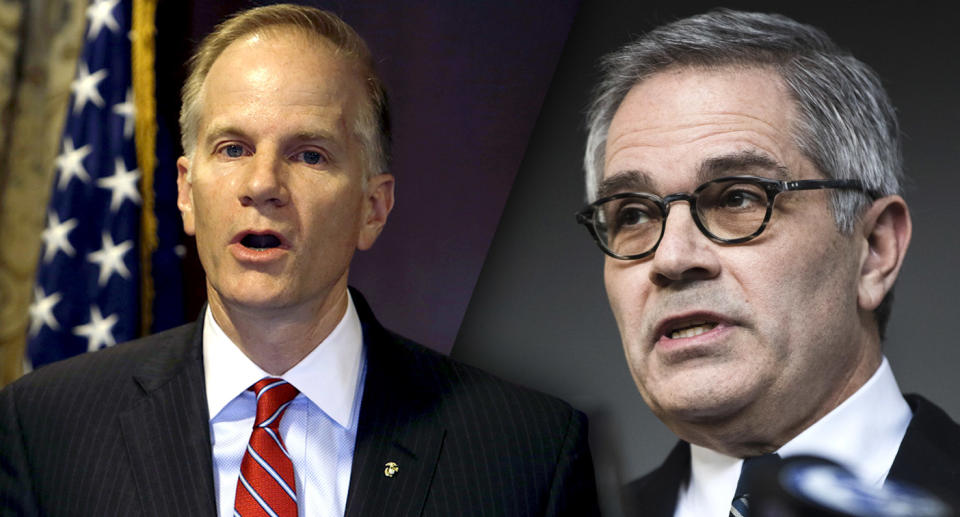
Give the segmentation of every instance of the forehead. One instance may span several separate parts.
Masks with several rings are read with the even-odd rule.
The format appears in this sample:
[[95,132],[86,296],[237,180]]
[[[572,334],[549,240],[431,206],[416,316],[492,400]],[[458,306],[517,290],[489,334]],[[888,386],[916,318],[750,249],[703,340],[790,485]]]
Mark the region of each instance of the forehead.
[[230,44],[213,63],[203,83],[202,127],[217,119],[261,115],[267,109],[280,109],[295,113],[308,115],[321,112],[327,115],[336,115],[341,119],[352,120],[363,94],[363,85],[354,62],[337,53],[332,44],[318,36],[309,36],[296,28],[276,27],[249,34]]
[[609,129],[605,156],[604,179],[628,172],[640,172],[655,184],[664,185],[701,176],[706,165],[728,156],[756,156],[787,170],[801,169],[803,160],[792,136],[795,106],[780,76],[772,69],[749,67],[728,67],[724,68],[685,68],[669,69],[649,77],[632,88],[616,111]]

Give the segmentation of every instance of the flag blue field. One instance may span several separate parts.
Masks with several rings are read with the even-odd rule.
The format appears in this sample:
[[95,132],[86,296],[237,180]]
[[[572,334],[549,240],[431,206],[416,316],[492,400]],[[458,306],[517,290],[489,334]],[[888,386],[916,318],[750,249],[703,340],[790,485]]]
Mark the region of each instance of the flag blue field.
[[[30,314],[27,357],[34,368],[68,357],[114,345],[141,336],[141,209],[144,204],[140,184],[144,176],[138,167],[135,140],[135,108],[131,60],[132,0],[96,0],[87,9],[87,25],[83,49],[71,87],[71,97],[49,206]],[[147,270],[164,278],[156,288],[165,299],[161,326],[168,327],[182,320],[179,262],[174,253],[177,237],[175,209],[169,209],[175,198],[170,193],[173,170],[155,175],[163,193],[156,209],[165,216],[158,223],[165,235]],[[167,156],[157,156],[161,167],[173,161]]]

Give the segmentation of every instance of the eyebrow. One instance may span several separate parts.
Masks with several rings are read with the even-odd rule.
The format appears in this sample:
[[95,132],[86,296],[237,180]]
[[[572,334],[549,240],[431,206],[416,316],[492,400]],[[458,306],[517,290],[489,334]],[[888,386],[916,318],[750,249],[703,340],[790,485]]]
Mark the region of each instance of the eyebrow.
[[603,179],[598,186],[597,195],[597,199],[623,192],[647,192],[652,190],[652,183],[649,173],[638,170],[624,170]]
[[243,136],[245,133],[235,126],[229,125],[221,125],[219,126],[214,126],[207,131],[203,143],[203,148],[206,149],[210,148],[216,140],[228,135]]
[[698,171],[698,184],[725,176],[746,175],[758,175],[767,176],[771,174],[777,179],[787,180],[790,176],[788,168],[769,156],[752,150],[747,150],[710,158],[703,162]]
[[322,130],[318,131],[308,130],[301,130],[289,136],[287,140],[296,141],[317,141],[317,140],[334,143],[338,142],[337,137],[338,136],[331,132]]

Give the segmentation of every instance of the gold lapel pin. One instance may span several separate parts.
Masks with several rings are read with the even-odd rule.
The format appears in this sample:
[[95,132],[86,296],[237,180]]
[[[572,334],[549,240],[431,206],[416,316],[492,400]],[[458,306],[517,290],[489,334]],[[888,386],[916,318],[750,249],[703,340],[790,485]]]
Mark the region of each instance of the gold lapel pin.
[[399,467],[397,463],[391,461],[385,464],[384,475],[389,478],[393,477],[399,472]]

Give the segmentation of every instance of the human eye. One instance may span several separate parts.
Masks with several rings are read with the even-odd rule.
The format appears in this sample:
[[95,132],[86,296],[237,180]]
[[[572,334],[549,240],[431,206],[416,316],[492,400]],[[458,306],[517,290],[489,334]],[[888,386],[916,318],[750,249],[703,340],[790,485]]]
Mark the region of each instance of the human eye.
[[313,149],[299,151],[293,155],[294,161],[301,162],[307,165],[314,166],[321,166],[326,165],[329,161],[326,155],[322,151]]
[[617,215],[617,226],[622,227],[637,226],[649,222],[651,218],[645,206],[639,205],[625,205],[618,210]]
[[766,210],[766,194],[760,186],[747,183],[737,183],[725,186],[722,190],[718,192],[712,203],[715,207],[724,210],[739,211]]
[[232,159],[239,158],[247,154],[247,151],[243,145],[236,143],[227,143],[216,148],[215,153],[225,158]]
[[656,209],[649,201],[642,199],[626,198],[621,200],[615,200],[608,208],[607,212],[608,216],[607,219],[611,224],[612,230],[617,232],[634,230],[648,226],[652,222],[657,219],[657,214]]

